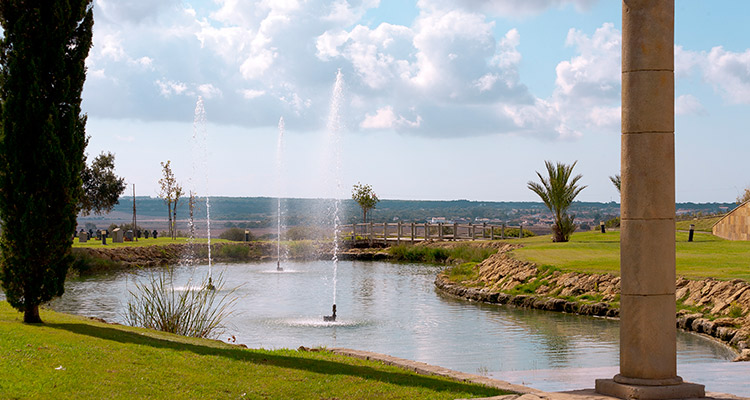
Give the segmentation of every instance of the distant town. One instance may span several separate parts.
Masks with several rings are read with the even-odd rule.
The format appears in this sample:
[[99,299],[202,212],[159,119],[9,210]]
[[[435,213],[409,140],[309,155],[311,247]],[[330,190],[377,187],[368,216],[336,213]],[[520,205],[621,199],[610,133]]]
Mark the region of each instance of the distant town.
[[[383,199],[368,215],[368,222],[380,223],[401,221],[422,223],[426,222],[451,224],[458,223],[522,225],[535,233],[547,233],[552,223],[552,215],[542,202],[498,202],[459,200],[445,201],[391,200]],[[227,228],[242,228],[251,230],[256,237],[271,236],[276,230],[277,219],[276,214],[278,202],[277,198],[259,197],[210,197],[212,236],[217,235]],[[333,200],[292,198],[281,200],[283,227],[306,226],[324,226],[332,224],[330,216]],[[601,222],[613,221],[609,225],[616,224],[620,213],[620,204],[613,202],[574,202],[570,210],[580,231],[598,228]],[[125,225],[133,222],[133,197],[122,197],[111,213],[100,215],[91,215],[78,218],[79,229],[107,229],[114,225]],[[161,199],[153,197],[135,197],[137,225],[145,229],[164,230],[167,225],[167,215],[165,203]],[[683,219],[726,213],[735,207],[736,203],[677,203],[676,208],[677,219]],[[362,223],[362,215],[358,206],[352,199],[340,200],[339,206],[342,211],[342,224]],[[205,232],[201,230],[206,218],[205,198],[197,198],[193,212],[199,236],[205,236]],[[186,231],[190,213],[187,199],[180,199],[177,210],[178,229]]]

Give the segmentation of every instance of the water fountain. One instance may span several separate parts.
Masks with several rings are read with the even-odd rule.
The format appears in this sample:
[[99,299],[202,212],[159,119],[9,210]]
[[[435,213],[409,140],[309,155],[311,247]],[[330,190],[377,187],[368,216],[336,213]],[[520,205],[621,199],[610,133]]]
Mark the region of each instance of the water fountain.
[[196,105],[194,117],[193,132],[193,142],[202,150],[199,156],[201,168],[204,174],[204,193],[206,201],[206,218],[208,262],[208,283],[206,288],[213,291],[215,288],[212,281],[212,267],[211,244],[210,211],[210,198],[208,194],[209,173],[208,168],[206,116],[202,96],[199,96]]
[[281,265],[282,256],[281,251],[281,241],[282,219],[281,194],[282,189],[283,151],[283,139],[285,127],[283,117],[281,117],[278,124],[277,162],[277,174],[276,178],[277,190],[277,263],[277,271],[281,272],[283,269]]
[[340,136],[343,127],[342,116],[343,88],[343,76],[340,69],[337,72],[332,94],[327,126],[328,134],[328,139],[333,162],[331,174],[334,182],[333,205],[333,231],[334,235],[333,240],[332,262],[333,266],[333,298],[332,315],[328,316],[324,316],[324,321],[333,322],[336,320],[336,306],[338,255],[339,251],[340,220],[339,213],[340,209],[341,173]]

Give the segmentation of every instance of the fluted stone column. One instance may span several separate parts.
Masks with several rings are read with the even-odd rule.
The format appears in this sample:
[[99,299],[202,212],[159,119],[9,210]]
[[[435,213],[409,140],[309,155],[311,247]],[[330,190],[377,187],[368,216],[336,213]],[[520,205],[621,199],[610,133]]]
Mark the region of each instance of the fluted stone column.
[[675,164],[674,141],[674,0],[623,0],[622,68],[621,203],[621,299],[620,322],[620,373],[612,379],[596,381],[597,392],[623,398],[668,399],[706,396],[702,385],[683,383],[676,370],[675,239]]

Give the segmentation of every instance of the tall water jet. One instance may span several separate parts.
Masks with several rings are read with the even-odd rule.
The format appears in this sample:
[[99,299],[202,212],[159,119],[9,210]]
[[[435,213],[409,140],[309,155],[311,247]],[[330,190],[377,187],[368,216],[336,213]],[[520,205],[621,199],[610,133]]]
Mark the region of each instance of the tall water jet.
[[341,169],[340,136],[343,128],[342,111],[344,88],[343,76],[340,69],[337,72],[332,94],[327,125],[328,135],[328,139],[333,162],[331,174],[334,182],[333,205],[333,250],[332,254],[333,274],[333,303],[331,316],[324,316],[324,321],[336,321],[336,315],[337,273],[339,248],[340,222],[340,215],[339,217],[341,198]]
[[207,139],[206,116],[202,96],[199,96],[196,105],[194,117],[193,132],[193,140],[202,151],[200,152],[201,166],[204,176],[204,194],[206,201],[206,218],[207,240],[208,262],[208,284],[206,288],[213,291],[215,288],[212,282],[212,267],[211,244],[210,211],[210,198],[208,194],[209,178],[208,160]]
[[283,116],[280,119],[278,125],[277,161],[277,174],[276,178],[277,192],[277,265],[277,271],[283,271],[281,264],[282,257],[281,250],[281,246],[282,212],[281,201],[283,167],[283,141],[285,128]]

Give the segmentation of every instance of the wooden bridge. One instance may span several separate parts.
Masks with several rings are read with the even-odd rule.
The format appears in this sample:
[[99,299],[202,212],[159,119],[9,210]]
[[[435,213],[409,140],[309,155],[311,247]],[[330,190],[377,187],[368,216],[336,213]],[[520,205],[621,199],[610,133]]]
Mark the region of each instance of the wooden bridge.
[[523,237],[523,225],[517,226],[510,226],[484,223],[480,224],[438,223],[373,223],[365,223],[342,225],[339,232],[339,237],[344,240],[350,240],[354,242],[367,242],[371,245],[375,243],[393,244],[412,243],[427,241],[458,241],[491,240]]

